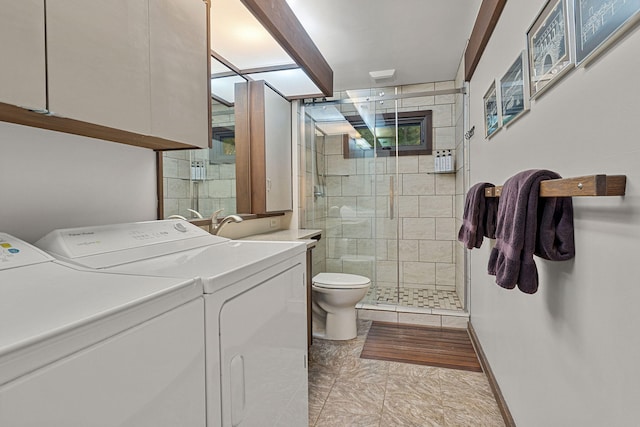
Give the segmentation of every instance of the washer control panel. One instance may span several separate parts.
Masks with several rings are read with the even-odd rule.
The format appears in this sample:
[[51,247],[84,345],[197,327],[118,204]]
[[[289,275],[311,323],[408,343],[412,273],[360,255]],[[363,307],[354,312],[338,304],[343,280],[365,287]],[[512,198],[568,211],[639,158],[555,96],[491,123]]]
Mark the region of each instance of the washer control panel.
[[0,270],[25,266],[52,261],[53,258],[29,244],[6,233],[0,233]]
[[51,254],[57,258],[91,268],[106,268],[122,264],[161,256],[191,249],[223,243],[230,240],[219,236],[215,236],[200,228],[186,221],[180,220],[162,220],[154,221],[74,228],[54,230],[35,243],[35,246]]

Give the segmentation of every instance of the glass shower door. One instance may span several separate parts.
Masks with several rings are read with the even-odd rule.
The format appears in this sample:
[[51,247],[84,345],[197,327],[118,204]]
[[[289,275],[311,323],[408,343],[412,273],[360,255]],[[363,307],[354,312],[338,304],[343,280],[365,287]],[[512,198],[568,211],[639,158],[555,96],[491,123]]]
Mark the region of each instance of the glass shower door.
[[399,203],[398,192],[399,187],[397,153],[397,103],[392,100],[385,100],[385,92],[379,89],[372,89],[366,98],[354,96],[350,98],[359,101],[353,103],[367,124],[367,128],[355,127],[371,147],[370,156],[364,162],[364,172],[372,184],[370,205],[372,229],[371,242],[374,276],[371,289],[365,302],[383,308],[387,306],[392,309],[399,304],[398,296],[400,277],[400,270],[398,262]]
[[[462,310],[464,306],[464,258],[456,239],[460,208],[463,204],[464,193],[461,164],[464,156],[462,141],[465,112],[461,90],[454,88],[453,81],[398,88],[372,89],[342,92],[338,98],[305,104],[309,125],[314,131],[317,144],[308,157],[316,157],[313,173],[307,173],[316,183],[307,190],[307,214],[314,212],[316,222],[308,222],[303,226],[324,229],[321,247],[314,254],[314,260],[324,257],[320,271],[362,274],[372,279],[371,291],[363,302],[381,308],[409,307],[430,313],[432,309]],[[451,156],[453,170],[435,172],[434,162],[439,155]]]
[[393,251],[394,244],[388,243],[396,238],[397,220],[394,212],[397,208],[395,193],[396,179],[387,173],[389,157],[377,150],[378,140],[377,124],[381,113],[378,92],[370,90],[346,91],[343,97],[328,101],[305,106],[305,148],[301,166],[305,171],[305,227],[323,228],[324,236],[314,254],[314,271],[340,272],[362,275],[372,279],[372,288],[365,301],[375,305],[378,286],[379,276],[389,283],[397,284],[397,266],[389,258],[389,248]]

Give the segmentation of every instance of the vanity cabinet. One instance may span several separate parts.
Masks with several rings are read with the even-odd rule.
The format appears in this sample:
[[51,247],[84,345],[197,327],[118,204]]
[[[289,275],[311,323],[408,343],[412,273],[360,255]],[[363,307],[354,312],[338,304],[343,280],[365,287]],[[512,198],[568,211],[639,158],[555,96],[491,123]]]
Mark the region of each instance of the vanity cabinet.
[[236,184],[237,210],[242,213],[265,214],[292,210],[292,148],[291,103],[267,86],[264,81],[253,81],[236,85],[235,107],[236,119],[236,157],[237,179]]
[[0,0],[0,56],[2,63],[0,70],[0,103],[4,103],[34,110],[46,110],[46,82],[44,18],[44,0]]
[[[25,69],[41,70],[41,86],[45,86],[40,109],[0,93],[0,103],[6,103],[0,110],[0,120],[157,149],[176,148],[206,148],[211,144],[208,30],[208,4],[202,0],[114,0],[98,2],[80,0],[48,1],[22,0],[18,2],[1,1],[5,3],[0,21],[2,40],[12,40]],[[21,75],[0,70],[3,86],[29,86]],[[18,22],[37,20],[39,27],[28,31],[21,24],[6,28],[4,20],[11,20],[12,13]],[[31,47],[31,39],[39,35],[41,43],[40,50]],[[37,114],[28,110],[10,109],[8,105],[44,111],[48,114]],[[26,4],[33,4],[31,11],[24,11]],[[21,32],[34,31],[22,38]],[[8,48],[2,44],[0,54]],[[37,67],[22,57],[37,63]]]

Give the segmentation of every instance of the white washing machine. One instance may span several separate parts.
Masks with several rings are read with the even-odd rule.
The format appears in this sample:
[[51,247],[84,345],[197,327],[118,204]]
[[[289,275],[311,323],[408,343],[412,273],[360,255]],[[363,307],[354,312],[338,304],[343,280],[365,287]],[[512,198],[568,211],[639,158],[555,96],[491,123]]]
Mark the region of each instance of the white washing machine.
[[94,426],[149,427],[204,426],[206,422],[205,386],[204,310],[201,282],[191,279],[175,279],[95,272],[62,263],[40,250],[7,234],[0,233],[0,426],[22,427],[49,426],[79,427]]
[[302,242],[235,241],[213,235],[187,222],[178,219],[53,231],[35,244],[64,260],[104,271],[182,278],[198,277],[202,280],[205,300],[206,361],[207,373],[207,423],[208,427],[231,426],[306,426],[308,422],[306,307],[306,245]]

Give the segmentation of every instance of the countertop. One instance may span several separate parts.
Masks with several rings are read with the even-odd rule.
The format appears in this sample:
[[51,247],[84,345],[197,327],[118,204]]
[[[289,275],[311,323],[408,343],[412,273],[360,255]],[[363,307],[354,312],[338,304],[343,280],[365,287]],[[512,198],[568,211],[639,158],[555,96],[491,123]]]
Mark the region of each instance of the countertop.
[[320,240],[322,230],[318,229],[289,229],[285,230],[280,230],[259,234],[252,235],[244,237],[238,240],[281,241],[296,241],[300,240],[306,242],[308,250],[315,247],[317,241]]

